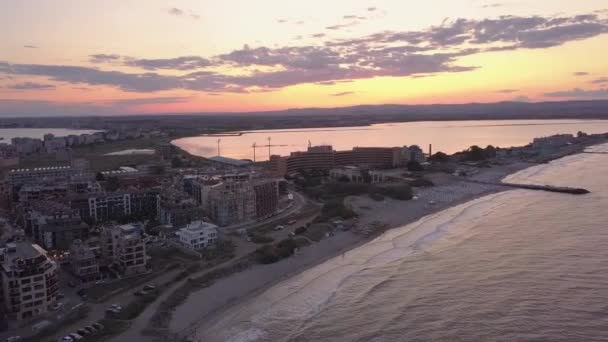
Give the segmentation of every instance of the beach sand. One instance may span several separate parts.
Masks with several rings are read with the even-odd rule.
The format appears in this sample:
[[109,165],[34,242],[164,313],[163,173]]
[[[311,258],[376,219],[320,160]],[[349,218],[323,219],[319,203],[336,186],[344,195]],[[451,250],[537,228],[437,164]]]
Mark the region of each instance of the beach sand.
[[[336,235],[304,248],[295,256],[270,265],[257,265],[247,270],[217,281],[211,286],[191,294],[188,300],[174,311],[169,330],[182,336],[189,336],[218,320],[226,309],[241,304],[279,282],[369,241],[372,237],[352,232],[338,232]],[[425,216],[480,197],[509,189],[505,187],[468,182],[459,177],[438,173],[429,176],[436,185],[432,187],[415,189],[416,200],[402,201],[387,199],[376,201],[366,196],[348,197],[345,202],[359,214],[357,225],[359,228],[374,225],[384,226],[384,230],[403,226],[416,221]],[[507,175],[526,168],[535,164],[520,162],[485,169],[468,179],[489,182],[498,182]]]

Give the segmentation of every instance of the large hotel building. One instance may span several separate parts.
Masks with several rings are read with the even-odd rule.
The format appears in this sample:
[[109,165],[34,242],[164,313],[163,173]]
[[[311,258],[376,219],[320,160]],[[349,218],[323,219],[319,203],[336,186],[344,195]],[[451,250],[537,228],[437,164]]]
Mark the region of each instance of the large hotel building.
[[284,157],[276,155],[271,156],[270,161],[271,169],[276,175],[281,176],[291,173],[304,170],[308,171],[315,170],[328,171],[334,167],[349,166],[356,166],[370,168],[387,168],[401,166],[406,164],[410,160],[424,161],[424,155],[422,151],[418,146],[402,147],[355,147],[351,150],[341,151],[334,151],[332,146],[326,145],[322,146],[310,146],[307,151],[293,152],[290,156]]

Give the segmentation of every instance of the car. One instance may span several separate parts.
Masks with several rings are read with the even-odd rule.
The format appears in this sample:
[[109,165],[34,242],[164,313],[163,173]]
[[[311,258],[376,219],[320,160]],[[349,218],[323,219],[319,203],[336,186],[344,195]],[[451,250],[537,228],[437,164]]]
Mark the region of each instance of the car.
[[296,223],[298,221],[296,220],[290,220],[289,222],[288,220],[288,225],[292,225]]
[[278,231],[283,230],[285,227],[283,225],[279,225],[275,227],[275,230]]
[[57,302],[53,304],[52,304],[49,309],[52,311],[56,311],[63,307],[64,304],[61,302]]
[[62,292],[58,292],[58,294],[56,296],[57,299],[61,299],[65,298],[65,294]]
[[77,291],[77,295],[81,296],[85,296],[86,295],[86,291],[85,289],[81,289]]
[[76,333],[70,333],[68,336],[72,337],[74,340],[79,340],[83,339],[83,336],[80,335]]
[[290,231],[288,235],[292,237],[296,235],[297,234],[293,231],[291,231],[291,233]]
[[9,337],[4,341],[9,342],[14,342],[19,340],[22,338],[19,336],[13,336]]
[[82,329],[86,330],[88,333],[92,334],[97,332],[97,328],[96,330],[95,328],[91,326],[87,326]]
[[152,284],[148,284],[143,287],[144,292],[145,291],[148,291],[156,289],[156,286]]
[[105,328],[102,324],[98,323],[93,323],[91,326],[99,331],[99,330],[103,330]]
[[68,335],[69,336],[65,336],[58,341],[60,342],[73,342],[75,339],[72,337]]
[[76,283],[73,281],[69,281],[68,284],[69,287],[74,288],[76,287]]
[[113,304],[112,303],[111,308],[118,310],[121,310],[122,308],[120,304]]
[[82,329],[79,329],[75,332],[78,334],[82,336],[85,336],[89,334],[89,332],[81,328]]

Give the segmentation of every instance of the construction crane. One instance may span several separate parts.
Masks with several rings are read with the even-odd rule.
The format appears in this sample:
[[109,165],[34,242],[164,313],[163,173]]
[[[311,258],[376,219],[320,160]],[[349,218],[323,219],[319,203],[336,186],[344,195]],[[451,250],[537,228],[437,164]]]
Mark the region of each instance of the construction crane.
[[290,145],[278,144],[271,144],[272,139],[271,137],[267,137],[268,143],[267,145],[258,145],[255,141],[252,145],[253,153],[253,157],[254,163],[256,160],[256,149],[261,148],[268,148],[268,158],[270,161],[271,152],[271,148],[274,147],[285,147]]

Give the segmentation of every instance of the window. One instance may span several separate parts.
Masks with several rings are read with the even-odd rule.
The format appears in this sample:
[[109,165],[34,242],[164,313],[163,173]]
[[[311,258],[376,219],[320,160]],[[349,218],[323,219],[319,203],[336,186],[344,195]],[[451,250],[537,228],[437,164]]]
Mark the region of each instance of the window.
[[27,278],[28,279],[23,279],[21,280],[21,284],[27,284],[31,283],[31,279]]
[[23,287],[22,290],[22,292],[29,292],[33,289],[29,286],[25,287]]

